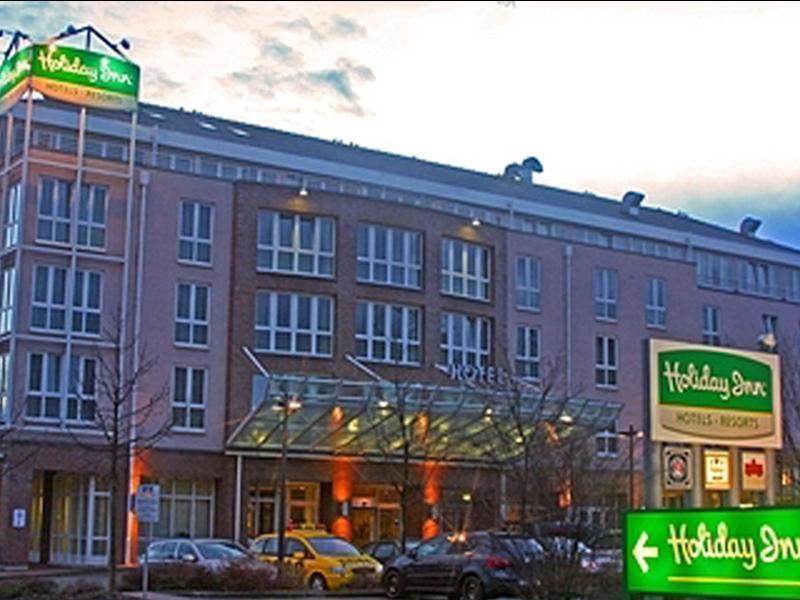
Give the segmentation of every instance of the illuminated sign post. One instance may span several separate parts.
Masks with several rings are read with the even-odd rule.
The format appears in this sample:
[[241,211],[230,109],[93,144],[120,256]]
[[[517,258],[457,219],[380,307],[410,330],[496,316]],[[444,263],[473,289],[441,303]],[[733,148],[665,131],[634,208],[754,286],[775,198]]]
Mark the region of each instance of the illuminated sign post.
[[800,508],[765,508],[760,509],[686,510],[640,511],[626,513],[624,548],[625,576],[628,592],[632,594],[670,594],[708,597],[797,599],[800,595]]
[[42,44],[36,44],[22,49],[6,60],[0,68],[0,111],[7,110],[28,88],[36,90],[48,97],[65,102],[96,108],[131,111],[137,107],[140,78],[140,68],[131,62],[109,55],[71,47]]
[[779,359],[776,355],[658,340],[650,340],[650,402],[651,434],[653,441],[711,444],[768,448],[780,448],[782,443]]

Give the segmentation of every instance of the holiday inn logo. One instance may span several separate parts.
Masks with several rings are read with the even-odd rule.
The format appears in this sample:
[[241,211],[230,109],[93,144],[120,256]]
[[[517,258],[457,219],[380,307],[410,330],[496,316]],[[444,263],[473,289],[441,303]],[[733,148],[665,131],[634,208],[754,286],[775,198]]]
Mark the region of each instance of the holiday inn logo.
[[780,447],[780,365],[777,355],[661,340],[649,340],[651,438],[657,441],[691,443],[724,443],[730,445]]

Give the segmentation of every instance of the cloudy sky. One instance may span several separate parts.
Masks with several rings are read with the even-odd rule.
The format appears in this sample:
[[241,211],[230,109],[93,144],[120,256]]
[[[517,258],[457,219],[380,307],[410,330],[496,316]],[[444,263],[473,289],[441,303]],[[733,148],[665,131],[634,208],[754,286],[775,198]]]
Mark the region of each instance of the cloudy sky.
[[533,154],[545,165],[540,183],[620,198],[628,188],[646,192],[646,204],[681,211],[734,228],[745,214],[764,220],[759,235],[800,247],[800,83],[796,63],[800,48],[800,3],[701,3],[457,2],[0,2],[0,27],[23,30],[40,39],[60,31],[68,24],[92,24],[113,39],[127,37],[133,45],[129,56],[143,68],[143,100],[167,105],[492,173]]

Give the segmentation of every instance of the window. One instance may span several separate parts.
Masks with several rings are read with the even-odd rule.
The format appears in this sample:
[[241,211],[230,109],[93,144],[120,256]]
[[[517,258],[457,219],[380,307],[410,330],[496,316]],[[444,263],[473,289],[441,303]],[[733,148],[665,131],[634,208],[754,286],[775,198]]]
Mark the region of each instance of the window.
[[96,359],[76,356],[71,356],[69,394],[67,398],[67,410],[66,419],[70,421],[93,422],[95,418],[96,404]]
[[599,269],[594,271],[594,293],[595,315],[597,319],[601,320],[616,321],[617,315],[618,281],[617,272],[613,270]]
[[208,346],[208,332],[209,320],[208,316],[209,292],[209,286],[197,284],[179,283],[177,287],[177,297],[175,331],[175,343],[196,346]]
[[[210,480],[170,480],[146,481],[161,485],[159,520],[153,527],[153,539],[182,536],[188,538],[211,538],[214,533],[214,481]],[[149,528],[139,527],[141,547],[145,547],[149,540],[144,536]]]
[[31,321],[31,329],[37,329],[59,331],[65,330],[66,316],[66,269],[53,266],[37,265],[34,269],[33,298]]
[[516,307],[520,309],[531,310],[540,310],[540,259],[530,256],[521,256],[517,258],[516,281]]
[[744,292],[762,295],[775,296],[777,293],[777,285],[776,283],[777,275],[775,267],[766,263],[754,261],[740,260],[739,286],[739,290]]
[[646,308],[645,310],[646,322],[648,327],[653,327],[662,329],[666,328],[666,280],[658,278],[647,278],[647,285]]
[[454,313],[443,313],[441,317],[441,362],[445,365],[469,365],[486,367],[488,365],[490,342],[489,320],[484,318],[475,317]]
[[10,333],[13,327],[15,292],[15,269],[12,267],[2,271],[0,275],[0,335]]
[[257,269],[261,271],[276,272],[324,277],[332,277],[334,260],[334,222],[332,218],[279,213],[265,210],[258,213]]
[[83,184],[81,188],[81,195],[78,207],[77,224],[77,245],[90,248],[101,249],[105,248],[106,228],[106,214],[107,188],[103,186]]
[[9,390],[8,383],[10,360],[9,354],[0,354],[0,422],[4,421],[10,417],[9,410],[9,399],[8,394]]
[[26,417],[37,419],[60,419],[61,391],[61,356],[50,353],[33,353],[29,354],[26,402]]
[[206,370],[201,368],[175,367],[174,372],[172,400],[173,428],[180,430],[202,431],[204,428],[206,388]]
[[615,388],[617,385],[618,361],[618,346],[616,338],[605,336],[596,336],[595,361],[595,382],[597,387],[606,388]]
[[72,332],[99,335],[100,329],[102,275],[98,272],[78,270],[76,273],[73,293],[72,320]]
[[315,296],[259,291],[256,296],[255,335],[255,349],[271,353],[316,356],[332,356],[333,316],[333,299],[326,296]]
[[723,256],[706,252],[696,252],[698,284],[710,287],[728,289],[732,288],[731,260]]
[[540,333],[538,328],[526,326],[517,326],[517,333],[515,367],[516,375],[520,377],[532,379],[539,379],[540,375]]
[[710,305],[704,305],[702,309],[703,325],[703,343],[708,345],[721,346],[720,313],[720,308]]
[[10,248],[16,246],[19,242],[21,210],[21,202],[22,186],[21,182],[14,182],[9,188],[5,206],[3,228],[3,248]]
[[412,231],[363,224],[359,224],[357,243],[357,281],[420,289],[421,285],[422,240],[420,234]]
[[490,261],[488,248],[458,240],[444,238],[442,242],[441,267],[441,289],[442,293],[468,298],[484,300],[489,300]]
[[70,243],[70,213],[69,209],[71,185],[68,181],[44,177],[40,180],[38,204],[37,231],[37,240],[62,243]]
[[421,358],[421,312],[418,308],[369,302],[359,302],[357,306],[356,325],[356,356],[365,360],[409,365],[419,365]]
[[189,201],[182,201],[180,207],[180,219],[178,260],[205,265],[211,264],[211,251],[212,229],[213,209],[212,205]]
[[595,435],[596,448],[596,453],[598,457],[613,457],[617,456],[618,450],[618,436],[616,419],[605,429]]
[[788,273],[789,281],[788,292],[787,296],[789,300],[794,301],[800,301],[800,270],[790,270]]

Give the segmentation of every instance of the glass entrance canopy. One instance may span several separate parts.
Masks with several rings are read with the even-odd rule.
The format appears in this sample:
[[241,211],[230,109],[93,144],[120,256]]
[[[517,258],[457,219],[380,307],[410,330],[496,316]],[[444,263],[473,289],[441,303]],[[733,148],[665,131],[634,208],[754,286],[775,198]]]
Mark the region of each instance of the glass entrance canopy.
[[486,465],[514,458],[516,444],[520,444],[538,428],[547,429],[549,435],[564,437],[579,431],[597,432],[607,429],[621,412],[622,403],[606,400],[546,396],[531,386],[512,390],[443,386],[426,383],[363,381],[311,376],[279,375],[268,379],[263,393],[250,412],[229,437],[226,450],[230,454],[272,457],[280,456],[282,444],[282,418],[289,411],[287,448],[290,457],[321,457],[342,456],[392,460],[403,457],[406,448],[412,460],[429,460]]

